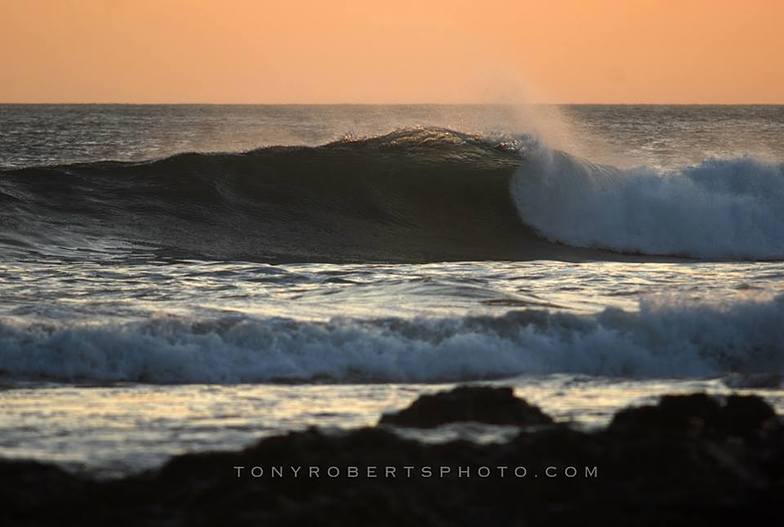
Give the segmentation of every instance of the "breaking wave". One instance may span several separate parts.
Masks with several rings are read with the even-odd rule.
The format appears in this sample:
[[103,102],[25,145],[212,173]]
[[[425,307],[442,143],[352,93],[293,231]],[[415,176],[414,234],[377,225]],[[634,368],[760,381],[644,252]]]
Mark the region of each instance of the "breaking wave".
[[65,381],[168,383],[306,382],[418,382],[461,381],[508,377],[520,374],[566,373],[630,377],[674,377],[707,376],[727,373],[784,372],[784,294],[766,301],[753,301],[716,305],[676,301],[643,302],[637,312],[609,308],[593,316],[531,310],[512,312],[499,316],[423,319],[390,318],[373,320],[339,319],[323,322],[239,316],[207,319],[165,318],[126,323],[66,324],[0,322],[0,371],[5,378]]
[[593,164],[539,145],[529,138],[489,138],[437,128],[403,129],[380,137],[346,140],[315,147],[271,147],[238,154],[185,154],[142,163],[102,162],[0,171],[0,252],[3,256],[104,254],[141,252],[180,258],[274,262],[413,262],[471,260],[598,260],[671,256],[716,259],[784,259],[784,178],[782,165],[766,164],[750,159],[712,160],[672,173],[642,168],[627,170]]
[[512,186],[514,197],[522,219],[548,239],[575,246],[606,249],[619,252],[653,255],[669,255],[708,259],[784,259],[784,165],[765,163],[749,158],[713,159],[676,171],[659,171],[647,168],[622,169],[589,163],[560,152],[539,148],[529,151]]

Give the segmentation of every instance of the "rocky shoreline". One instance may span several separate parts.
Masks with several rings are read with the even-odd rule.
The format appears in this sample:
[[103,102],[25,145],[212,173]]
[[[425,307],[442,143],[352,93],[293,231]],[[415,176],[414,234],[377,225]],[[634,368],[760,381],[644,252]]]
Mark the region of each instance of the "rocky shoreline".
[[[379,426],[335,433],[312,430],[267,438],[239,452],[189,454],[176,457],[159,469],[117,480],[98,481],[65,472],[57,466],[30,461],[0,460],[0,525],[135,525],[616,525],[685,525],[766,524],[779,515],[784,488],[784,422],[761,397],[732,395],[721,399],[703,394],[663,397],[657,405],[622,409],[605,429],[587,432],[556,422],[537,408],[516,397],[510,388],[462,387],[441,394],[423,395],[402,412],[381,416]],[[518,428],[515,438],[503,444],[480,444],[463,440],[432,444],[401,437],[396,427],[427,428],[467,421]]]

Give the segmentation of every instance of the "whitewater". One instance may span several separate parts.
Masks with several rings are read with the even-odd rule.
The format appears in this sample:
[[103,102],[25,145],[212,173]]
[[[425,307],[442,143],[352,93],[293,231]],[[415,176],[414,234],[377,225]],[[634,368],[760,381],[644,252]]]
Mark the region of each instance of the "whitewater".
[[7,375],[23,378],[68,381],[163,383],[344,382],[450,382],[505,378],[522,374],[568,373],[610,377],[707,377],[729,373],[784,371],[784,294],[767,301],[738,303],[725,307],[642,303],[638,311],[629,313],[609,308],[592,317],[522,310],[500,316],[424,319],[332,319],[325,323],[303,322],[274,318],[259,319],[232,315],[209,319],[153,319],[141,323],[18,327],[8,324],[0,325],[0,345],[4,349],[0,369]]
[[726,259],[775,260],[784,258],[784,164],[759,161],[751,157],[706,159],[698,164],[670,170],[658,170],[646,167],[624,169],[592,163],[540,146],[529,153],[513,185],[513,193],[522,219],[548,239],[575,246],[601,248],[620,252],[653,255],[676,255],[705,259]]
[[113,475],[141,470],[180,452],[240,447],[259,436],[315,425],[337,428],[369,424],[383,411],[400,407],[420,394],[467,381],[509,384],[559,419],[600,425],[619,407],[679,391],[754,391],[784,409],[784,108],[776,106],[586,106],[549,108],[580,142],[557,140],[502,106],[1,106],[0,168],[0,455],[52,460],[72,469]]

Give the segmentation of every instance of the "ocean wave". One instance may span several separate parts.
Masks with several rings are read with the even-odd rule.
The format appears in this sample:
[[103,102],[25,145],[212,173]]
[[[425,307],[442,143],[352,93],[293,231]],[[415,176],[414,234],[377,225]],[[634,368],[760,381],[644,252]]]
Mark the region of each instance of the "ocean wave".
[[0,171],[0,255],[119,255],[142,252],[177,258],[269,262],[420,262],[474,260],[583,260],[654,259],[659,256],[716,259],[784,259],[784,167],[750,159],[712,160],[671,173],[642,168],[626,170],[594,164],[541,146],[532,138],[490,138],[438,128],[414,128],[370,138],[352,138],[316,147],[270,147],[237,154],[184,154],[143,163],[102,162]]
[[673,171],[659,171],[648,168],[619,169],[614,167],[593,164],[547,148],[537,148],[528,152],[513,185],[513,195],[522,219],[548,239],[575,246],[607,249],[613,251],[654,255],[670,255],[709,259],[784,259],[784,165],[761,162],[752,158],[710,159],[696,165]]
[[509,196],[509,182],[521,157],[516,143],[434,128],[400,130],[381,137],[351,138],[317,147],[271,147],[238,154],[186,154],[144,163],[104,162],[32,168],[0,172],[0,245],[5,253],[78,254],[114,247],[135,247],[172,257],[273,262],[412,262],[453,260],[526,259],[576,253],[542,239],[520,222]]
[[337,319],[325,322],[234,316],[208,319],[162,318],[130,323],[58,324],[0,321],[0,371],[7,380],[38,379],[61,381],[172,383],[304,382],[418,382],[465,381],[528,374],[568,373],[620,377],[672,377],[720,375],[726,373],[784,372],[784,295],[769,299],[716,305],[672,300],[643,302],[637,312],[609,308],[596,315],[581,315],[534,310],[511,312],[503,316],[426,319],[389,318],[373,320]]

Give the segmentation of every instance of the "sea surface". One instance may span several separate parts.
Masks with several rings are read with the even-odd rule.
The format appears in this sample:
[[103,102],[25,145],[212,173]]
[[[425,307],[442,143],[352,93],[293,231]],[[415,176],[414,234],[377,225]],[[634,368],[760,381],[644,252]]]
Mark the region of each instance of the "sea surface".
[[[584,427],[603,426],[619,407],[652,401],[662,394],[694,391],[758,393],[784,411],[784,106],[256,106],[0,105],[0,457],[38,458],[105,478],[146,469],[182,452],[240,448],[258,437],[313,426],[335,429],[374,424],[381,412],[402,408],[419,395],[469,381],[508,385],[558,419]],[[466,425],[412,434],[428,442],[464,436],[478,441],[503,441],[510,430]]]

